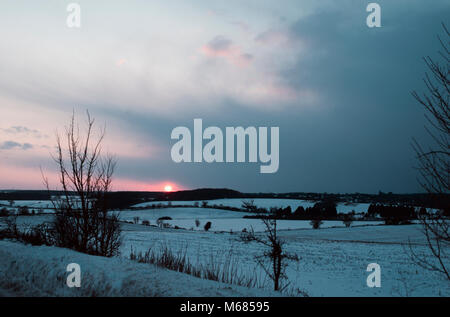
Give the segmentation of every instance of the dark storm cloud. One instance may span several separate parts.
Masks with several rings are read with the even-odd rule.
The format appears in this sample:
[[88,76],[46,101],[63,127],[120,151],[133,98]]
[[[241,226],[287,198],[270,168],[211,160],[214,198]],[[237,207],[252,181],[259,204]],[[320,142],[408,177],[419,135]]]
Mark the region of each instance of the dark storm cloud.
[[[394,2],[382,1],[382,29],[370,29],[365,25],[366,11],[345,1],[341,7],[335,6],[330,9],[323,9],[290,25],[288,33],[294,40],[304,43],[306,48],[298,55],[295,66],[282,72],[282,79],[298,89],[308,87],[318,91],[324,103],[316,109],[292,108],[269,113],[248,109],[228,100],[223,101],[226,112],[206,114],[194,114],[176,122],[136,118],[130,119],[167,144],[167,160],[159,162],[134,162],[126,172],[144,178],[148,174],[163,177],[168,175],[191,187],[231,187],[246,191],[317,191],[340,192],[375,192],[379,190],[401,192],[420,191],[416,178],[414,154],[410,146],[411,138],[415,137],[427,141],[423,128],[424,122],[422,109],[416,104],[410,94],[411,90],[424,88],[421,82],[425,69],[421,59],[423,55],[436,55],[439,44],[435,35],[441,31],[440,23],[449,16],[448,4],[437,2],[429,6],[415,2]],[[280,126],[280,171],[273,175],[260,175],[255,164],[175,164],[170,161],[170,130],[176,126],[183,125],[190,127],[194,117],[202,117],[205,125],[224,126]],[[216,38],[208,44],[211,49],[216,51],[229,49],[231,42],[225,38]],[[274,34],[266,32],[259,35],[255,40],[267,42]]]
[[[222,2],[210,1],[187,5],[182,1],[168,5],[172,10],[149,9],[153,2],[146,2],[144,11],[139,5],[124,4],[115,17],[105,21],[91,10],[98,5],[89,4],[89,11],[103,26],[88,23],[81,34],[53,26],[62,22],[58,8],[53,8],[49,20],[33,20],[33,30],[19,24],[6,13],[0,20],[8,38],[2,46],[0,97],[22,100],[13,109],[2,113],[2,141],[0,149],[24,149],[25,136],[39,135],[31,127],[30,110],[40,122],[39,129],[50,136],[54,128],[62,128],[72,109],[81,114],[87,108],[117,136],[122,136],[124,140],[114,140],[118,149],[123,141],[132,148],[119,159],[117,177],[145,182],[168,179],[188,187],[228,187],[248,192],[268,191],[371,192],[383,191],[410,192],[421,190],[416,181],[415,160],[410,144],[412,136],[426,143],[423,110],[410,95],[412,90],[422,91],[425,68],[421,58],[425,55],[436,57],[439,44],[436,36],[441,30],[440,23],[450,16],[448,0],[425,1],[417,0],[379,1],[382,9],[382,27],[370,29],[366,25],[366,2],[350,0],[332,1],[229,1],[225,8]],[[280,127],[280,166],[277,174],[259,174],[259,164],[206,163],[174,164],[170,157],[170,149],[174,142],[170,137],[172,129],[178,126],[192,127],[194,118],[202,118],[205,126]],[[161,151],[156,155],[131,153],[152,144]],[[22,14],[30,4],[22,0],[17,8],[15,14]],[[226,10],[223,15],[207,15],[208,11]],[[79,47],[89,47],[89,52],[79,55]],[[246,24],[230,25],[230,21],[241,21]],[[29,155],[28,162],[35,162],[36,157]],[[148,19],[149,11],[155,19]]]
[[[380,1],[382,9],[382,29],[369,29],[364,24],[366,13],[353,6],[338,7],[330,10],[322,10],[293,24],[291,30],[308,48],[298,59],[297,65],[283,74],[292,85],[299,87],[308,86],[318,88],[329,109],[315,118],[305,114],[298,116],[298,140],[303,151],[295,150],[290,155],[300,157],[298,164],[298,180],[304,180],[315,189],[323,188],[330,191],[367,191],[374,192],[378,190],[409,191],[420,190],[415,179],[414,155],[409,143],[414,136],[425,139],[423,126],[424,122],[422,110],[414,101],[409,93],[414,89],[423,87],[421,79],[425,70],[420,57],[428,54],[436,56],[439,44],[435,35],[442,30],[440,23],[449,16],[449,6],[441,2],[429,7],[414,11],[405,3]],[[410,5],[417,9],[416,2]]]

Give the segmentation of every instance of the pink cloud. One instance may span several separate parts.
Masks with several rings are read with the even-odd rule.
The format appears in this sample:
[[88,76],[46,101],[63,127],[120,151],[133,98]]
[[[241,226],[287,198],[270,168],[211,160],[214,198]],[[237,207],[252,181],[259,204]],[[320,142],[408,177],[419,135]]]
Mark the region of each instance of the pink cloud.
[[224,58],[236,65],[242,67],[247,66],[252,62],[253,56],[247,53],[243,53],[239,46],[234,45],[232,41],[223,36],[217,36],[212,40],[208,43],[202,46],[201,50],[204,55],[215,58],[219,57]]
[[253,59],[253,55],[249,54],[241,54],[237,56],[233,59],[233,60],[236,65],[243,67],[247,66],[251,63]]
[[141,181],[124,178],[115,178],[113,182],[113,190],[116,191],[163,191],[167,185],[170,185],[173,191],[183,190],[185,188],[183,186],[173,181]]
[[223,36],[218,36],[213,39],[207,44],[202,46],[202,51],[205,55],[213,57],[229,57],[235,55],[239,50],[235,47],[233,46],[232,41]]
[[121,66],[127,63],[128,62],[127,59],[123,58],[122,58],[118,60],[116,64],[117,66]]
[[269,82],[270,83],[266,83],[257,85],[247,88],[250,95],[257,100],[261,101],[272,102],[275,100],[287,102],[291,102],[296,100],[299,96],[298,92],[291,87]]
[[[0,189],[32,189],[45,190],[41,171],[39,167],[30,167],[11,165],[0,165],[0,173],[2,176],[0,179]],[[172,180],[162,181],[161,180],[155,181],[154,180],[144,181],[135,180],[127,178],[113,177],[112,190],[115,191],[164,191],[164,189],[167,185],[171,186],[173,191],[183,190],[184,186]],[[48,180],[51,188],[56,190],[60,189],[59,182],[59,175],[55,170],[44,169],[43,173]]]
[[291,38],[287,32],[275,30],[271,29],[259,34],[255,39],[256,42],[261,44],[268,45],[286,45],[290,43],[291,42]]

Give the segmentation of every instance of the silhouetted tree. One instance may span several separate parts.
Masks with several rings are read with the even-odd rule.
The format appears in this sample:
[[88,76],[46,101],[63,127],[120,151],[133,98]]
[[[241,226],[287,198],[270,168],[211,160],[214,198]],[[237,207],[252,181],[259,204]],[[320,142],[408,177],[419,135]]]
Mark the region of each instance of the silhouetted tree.
[[9,210],[7,208],[3,207],[4,208],[0,209],[0,216],[3,217],[7,217],[9,214]]
[[[442,49],[439,53],[442,60],[438,61],[428,56],[424,60],[429,72],[425,74],[424,82],[427,92],[420,96],[415,90],[412,94],[419,104],[424,107],[426,112],[425,116],[428,123],[426,129],[433,143],[424,148],[417,140],[413,139],[413,145],[419,164],[418,169],[420,173],[419,184],[437,201],[446,201],[445,197],[450,191],[450,110],[449,106],[450,76],[450,40],[450,34],[445,25],[443,25],[444,33],[444,38],[438,37]],[[442,211],[428,216],[424,215],[420,217],[422,225],[422,230],[426,238],[428,247],[433,257],[417,254],[410,245],[411,254],[416,263],[430,270],[441,272],[450,280],[448,265],[448,257],[445,253],[449,246],[450,240],[448,229],[449,224],[447,217],[450,207],[446,205],[441,205]]]
[[22,215],[28,215],[30,214],[29,209],[27,206],[23,206],[19,207],[19,214]]
[[298,218],[304,215],[305,211],[305,210],[303,206],[298,206],[294,213],[294,215],[297,219]]
[[241,206],[245,211],[250,212],[255,212],[257,210],[257,206],[255,205],[254,200],[245,200],[243,201],[242,202],[242,206]]
[[256,261],[263,269],[267,275],[273,282],[275,291],[281,291],[289,285],[289,281],[283,284],[283,280],[287,280],[287,275],[285,274],[285,270],[288,264],[286,260],[293,260],[298,261],[298,257],[294,254],[287,253],[284,249],[285,242],[279,238],[277,228],[277,220],[273,214],[273,217],[267,216],[261,219],[265,226],[265,231],[264,235],[257,235],[253,230],[242,232],[241,239],[245,242],[255,241],[269,248],[260,256],[256,256]]
[[350,227],[354,219],[353,215],[351,214],[345,214],[343,217],[343,222],[344,224],[347,228]]
[[[106,256],[112,256],[118,253],[121,242],[121,230],[118,215],[109,213],[107,195],[111,188],[112,178],[116,162],[112,156],[102,156],[101,146],[105,133],[104,128],[96,141],[93,134],[94,120],[87,111],[87,126],[85,136],[81,135],[73,113],[69,126],[65,130],[64,138],[57,133],[57,154],[53,157],[59,169],[59,181],[62,188],[62,195],[57,198],[53,197],[52,202],[55,209],[55,218],[52,224],[52,231],[57,245],[90,254]],[[48,191],[50,191],[48,179],[43,175]]]
[[310,223],[313,229],[320,229],[320,227],[323,223],[323,222],[320,218],[316,216],[315,218],[310,221]]

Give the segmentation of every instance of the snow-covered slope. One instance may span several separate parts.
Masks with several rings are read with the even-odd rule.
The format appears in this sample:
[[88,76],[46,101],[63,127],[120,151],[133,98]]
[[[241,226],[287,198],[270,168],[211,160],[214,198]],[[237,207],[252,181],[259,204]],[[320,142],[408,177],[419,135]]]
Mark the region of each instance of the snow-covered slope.
[[[278,235],[285,243],[285,250],[291,254],[295,254],[300,258],[299,262],[291,261],[286,269],[292,291],[298,289],[312,296],[365,296],[369,297],[386,296],[439,296],[448,297],[450,293],[450,284],[443,274],[428,271],[414,263],[410,258],[409,243],[410,241],[415,252],[433,259],[426,245],[426,240],[420,230],[420,225],[387,226],[381,225],[360,227],[287,230],[280,230]],[[168,245],[175,252],[186,250],[189,258],[194,264],[215,255],[217,262],[227,255],[238,262],[242,272],[265,274],[254,258],[268,250],[256,242],[244,243],[239,239],[240,233],[220,233],[184,230],[162,229],[140,225],[124,224],[123,229],[124,233],[123,253],[126,257],[130,250],[143,251],[160,246]],[[369,263],[378,263],[381,268],[382,288],[368,288],[366,281],[368,276],[367,267]],[[271,287],[270,280],[265,287]],[[444,250],[447,255],[450,250]]]
[[[134,207],[149,207],[153,205],[182,205],[193,206],[196,204],[201,205],[204,201],[210,206],[220,206],[242,208],[243,201],[253,201],[256,206],[258,207],[270,209],[271,207],[284,208],[290,206],[293,212],[301,205],[305,208],[314,206],[315,202],[311,201],[292,199],[261,198],[229,198],[227,199],[206,200],[190,201],[159,201],[140,203],[133,206]],[[370,204],[365,203],[347,204],[339,203],[337,206],[338,213],[349,213],[353,211],[358,212],[366,212]]]
[[[247,288],[199,279],[189,275],[167,270],[148,264],[137,263],[124,258],[109,258],[92,256],[61,248],[40,246],[30,246],[8,241],[0,241],[0,296],[187,296],[191,297],[206,296],[237,296],[242,297],[255,296],[276,296],[278,295],[267,290]],[[66,284],[67,275],[66,268],[69,263],[78,263],[81,268],[81,288],[69,288]]]

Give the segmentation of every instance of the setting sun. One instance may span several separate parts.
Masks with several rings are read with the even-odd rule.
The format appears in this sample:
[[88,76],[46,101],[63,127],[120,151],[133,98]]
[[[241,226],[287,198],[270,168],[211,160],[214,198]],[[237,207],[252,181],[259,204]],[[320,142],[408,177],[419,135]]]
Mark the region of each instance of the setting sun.
[[164,190],[166,192],[171,192],[173,189],[171,185],[165,185]]

